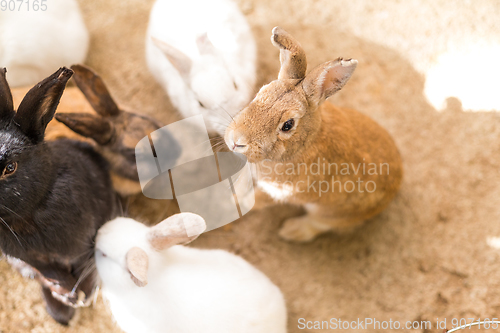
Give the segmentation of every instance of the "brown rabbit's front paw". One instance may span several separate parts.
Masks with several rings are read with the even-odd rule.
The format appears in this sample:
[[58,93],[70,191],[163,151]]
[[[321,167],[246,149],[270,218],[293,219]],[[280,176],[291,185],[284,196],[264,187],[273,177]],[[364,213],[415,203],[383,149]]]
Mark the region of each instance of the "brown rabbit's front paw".
[[308,215],[304,215],[304,216],[287,219],[284,223],[282,227],[279,232],[280,237],[287,241],[298,242],[307,242],[311,241],[319,234],[325,231],[319,230],[312,225],[310,221],[311,217]]

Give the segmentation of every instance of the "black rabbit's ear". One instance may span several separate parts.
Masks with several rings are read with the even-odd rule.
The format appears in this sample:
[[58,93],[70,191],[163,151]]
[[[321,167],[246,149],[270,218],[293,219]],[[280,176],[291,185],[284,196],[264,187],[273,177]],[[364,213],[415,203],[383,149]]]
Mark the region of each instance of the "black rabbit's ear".
[[71,67],[75,74],[73,78],[80,89],[95,111],[103,117],[114,116],[120,115],[120,110],[108,90],[101,77],[94,72],[89,68],[85,66],[76,64]]
[[67,82],[74,72],[67,68],[63,67],[50,76],[39,83],[28,92],[22,101],[14,118],[14,122],[18,125],[22,132],[30,138],[34,142],[39,142],[43,140],[45,131],[48,124],[52,119],[55,113],[61,97],[64,91]]
[[55,115],[56,119],[64,124],[79,135],[93,139],[100,145],[107,145],[113,138],[115,133],[114,126],[109,121],[102,117],[96,115],[85,113],[59,113]]
[[5,120],[11,120],[14,114],[13,101],[10,89],[6,79],[6,73],[7,71],[5,67],[0,70],[0,121]]

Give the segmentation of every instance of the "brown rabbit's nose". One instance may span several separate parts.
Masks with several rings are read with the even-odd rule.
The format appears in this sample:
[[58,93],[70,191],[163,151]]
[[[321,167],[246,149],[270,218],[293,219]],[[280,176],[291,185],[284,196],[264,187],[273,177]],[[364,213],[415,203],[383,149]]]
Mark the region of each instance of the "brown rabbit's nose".
[[226,138],[226,142],[228,146],[232,151],[236,151],[237,149],[241,149],[246,147],[246,144],[243,144],[243,138],[244,137],[236,135],[234,130],[231,130],[228,134]]
[[243,148],[247,146],[245,145],[239,145],[235,143],[234,144],[232,149],[233,151],[237,148]]

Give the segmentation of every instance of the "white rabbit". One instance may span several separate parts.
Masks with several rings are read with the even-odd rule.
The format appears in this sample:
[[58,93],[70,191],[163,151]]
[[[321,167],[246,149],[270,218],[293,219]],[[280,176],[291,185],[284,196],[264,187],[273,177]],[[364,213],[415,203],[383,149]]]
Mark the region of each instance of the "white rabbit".
[[[76,0],[54,0],[38,2],[34,8],[34,1],[23,2],[19,9],[19,2],[8,0],[6,11],[0,11],[0,67],[6,67],[9,72],[9,84],[13,87],[23,86],[36,84],[62,66],[69,66],[75,63],[83,62],[87,53],[89,42],[89,35],[85,25]],[[10,11],[8,7],[10,2],[15,3],[15,10]]]
[[96,241],[96,266],[102,282],[103,296],[107,299],[113,315],[121,329],[128,333],[237,333],[286,333],[286,307],[280,290],[263,274],[241,258],[222,250],[204,250],[176,245],[185,244],[195,239],[206,227],[205,221],[197,215],[189,213],[181,213],[173,216],[151,228],[131,219],[125,218],[118,218],[106,224],[99,230]]
[[153,75],[168,93],[173,104],[184,117],[203,114],[208,130],[223,134],[233,115],[237,113],[252,99],[256,80],[256,48],[254,39],[246,19],[232,0],[157,0],[151,12],[146,41],[146,55],[148,66]]

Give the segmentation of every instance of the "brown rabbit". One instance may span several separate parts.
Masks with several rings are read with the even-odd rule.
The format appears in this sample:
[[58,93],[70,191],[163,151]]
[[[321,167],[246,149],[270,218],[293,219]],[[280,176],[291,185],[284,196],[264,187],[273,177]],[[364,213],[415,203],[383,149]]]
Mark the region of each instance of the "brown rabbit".
[[339,59],[327,62],[317,67],[306,75],[306,55],[300,44],[283,29],[276,27],[272,33],[271,43],[280,48],[281,68],[278,79],[262,87],[252,102],[236,116],[225,132],[225,142],[231,150],[246,155],[249,161],[256,165],[258,186],[277,200],[304,206],[308,214],[286,220],[280,231],[280,236],[290,241],[310,241],[320,234],[329,231],[343,231],[359,225],[382,211],[392,201],[400,186],[403,172],[401,158],[395,143],[385,129],[366,116],[356,111],[336,107],[325,100],[344,86],[356,68],[357,61]]
[[[80,135],[84,137],[93,139],[97,144],[95,148],[110,164],[111,170],[111,177],[115,190],[123,197],[141,193],[141,188],[139,182],[135,157],[135,147],[140,140],[162,126],[157,121],[147,116],[121,109],[113,99],[101,78],[89,68],[82,65],[75,65],[71,67],[74,72],[73,78],[97,114],[88,112],[82,113],[57,113],[55,118]],[[175,140],[171,138],[165,138],[165,144],[169,149],[180,150],[179,146]]]

